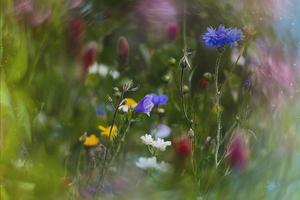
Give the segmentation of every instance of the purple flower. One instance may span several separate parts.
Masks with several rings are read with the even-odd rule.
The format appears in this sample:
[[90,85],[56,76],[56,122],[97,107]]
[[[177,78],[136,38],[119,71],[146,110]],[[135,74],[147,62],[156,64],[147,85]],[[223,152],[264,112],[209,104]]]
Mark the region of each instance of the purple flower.
[[165,105],[168,101],[168,97],[165,95],[149,94],[152,95],[152,100],[153,104],[158,106],[163,105]]
[[149,94],[147,95],[141,100],[140,100],[134,110],[136,112],[141,112],[147,114],[149,117],[150,115],[150,111],[151,113],[153,106],[154,108],[154,103],[152,101],[152,96],[153,95]]
[[146,95],[142,100],[140,100],[134,110],[136,112],[141,112],[147,114],[149,117],[151,112],[153,107],[156,106],[164,105],[168,102],[168,98],[166,95],[162,95],[152,94],[154,93]]
[[225,26],[223,25],[219,25],[219,27],[215,29],[216,28],[209,27],[207,28],[207,32],[202,35],[202,39],[207,47],[212,48],[212,47],[217,48],[221,48],[225,46],[229,46],[231,47],[236,46],[239,41],[242,40],[243,40],[244,36],[241,30],[236,28],[225,28]]

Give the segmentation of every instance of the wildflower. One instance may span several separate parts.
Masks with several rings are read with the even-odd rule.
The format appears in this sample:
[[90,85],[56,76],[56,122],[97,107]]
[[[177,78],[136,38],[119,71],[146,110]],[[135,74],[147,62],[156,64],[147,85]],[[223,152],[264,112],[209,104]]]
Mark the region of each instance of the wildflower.
[[171,132],[171,131],[170,127],[164,124],[159,124],[158,126],[151,131],[151,134],[155,136],[157,138],[165,138],[169,136]]
[[192,145],[191,140],[187,137],[183,137],[179,139],[175,142],[175,149],[176,153],[182,157],[187,157],[191,154],[192,150]]
[[164,139],[160,138],[153,139],[152,135],[148,134],[143,135],[145,136],[141,136],[141,140],[142,140],[144,144],[151,146],[154,148],[158,149],[162,151],[165,151],[167,146],[171,146],[171,142],[169,141],[164,141]]
[[261,39],[256,41],[255,51],[253,52],[250,51],[250,63],[249,67],[252,74],[250,80],[252,81],[254,90],[256,93],[261,95],[269,102],[273,105],[280,106],[284,101],[288,95],[291,96],[295,93],[295,74],[291,67],[291,64],[287,60],[283,58],[283,53],[280,48],[273,44],[271,45],[270,41]]
[[227,46],[231,47],[236,46],[239,41],[242,40],[243,40],[244,36],[241,30],[236,28],[226,28],[222,25],[219,25],[219,27],[215,29],[211,27],[207,28],[207,32],[202,35],[202,39],[207,47],[212,48],[212,47],[217,48],[221,48]]
[[168,97],[166,95],[148,94],[141,100],[140,100],[135,108],[135,112],[141,112],[147,114],[149,117],[151,112],[153,107],[156,106],[158,106],[166,104],[168,101]]
[[111,69],[110,68],[110,67],[104,64],[99,64],[96,62],[95,61],[93,65],[89,67],[88,73],[93,74],[97,74],[103,77],[107,77],[105,76],[109,75],[114,79],[115,79],[119,78],[120,74],[117,70]]
[[171,40],[175,39],[178,31],[178,21],[177,17],[178,13],[175,2],[174,0],[140,0],[137,5],[135,9],[135,17],[137,24],[148,37],[150,39],[155,41],[159,41],[165,39]]
[[82,75],[85,76],[87,72],[88,72],[90,67],[95,63],[96,59],[97,47],[97,43],[93,41],[88,43],[84,46],[84,47],[81,54],[82,54],[80,59],[82,66]]
[[119,110],[124,111],[122,112],[127,112],[131,109],[134,109],[136,107],[137,103],[134,99],[130,98],[124,98],[126,99],[122,100],[121,105],[119,108]]
[[239,132],[235,133],[229,144],[227,148],[227,151],[229,163],[232,167],[237,169],[241,169],[245,168],[248,160],[248,147],[246,143],[245,137],[243,133],[244,132]]
[[129,45],[127,39],[124,37],[119,37],[117,43],[117,47],[116,51],[117,55],[117,59],[119,66],[119,67],[126,66],[128,64],[129,50]]
[[150,94],[152,95],[152,100],[153,104],[158,106],[163,105],[165,105],[168,101],[168,97],[165,95]]
[[137,167],[141,168],[142,169],[153,169],[164,172],[168,171],[169,167],[169,165],[163,161],[159,163],[157,162],[157,158],[155,157],[149,157],[151,158],[144,157],[140,157],[136,163],[135,163]]
[[100,129],[102,135],[103,135],[107,137],[109,137],[110,140],[112,140],[117,136],[117,132],[118,132],[117,126],[114,125],[112,128],[111,126],[105,127],[100,125],[100,126],[97,127]]
[[99,144],[99,140],[97,136],[95,134],[89,135],[91,136],[86,136],[86,134],[85,134],[78,139],[82,142],[83,142],[83,145],[89,147],[97,146]]
[[150,115],[150,111],[151,113],[153,106],[154,108],[154,103],[152,101],[152,95],[147,95],[141,100],[140,100],[134,110],[136,112],[141,112],[147,114],[149,117]]

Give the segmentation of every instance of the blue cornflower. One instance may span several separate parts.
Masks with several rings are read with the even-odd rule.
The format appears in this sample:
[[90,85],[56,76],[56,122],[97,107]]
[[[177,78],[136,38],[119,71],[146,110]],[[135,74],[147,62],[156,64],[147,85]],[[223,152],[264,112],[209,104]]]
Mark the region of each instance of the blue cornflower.
[[207,47],[212,48],[212,47],[217,48],[221,48],[225,46],[229,46],[231,47],[236,46],[239,41],[242,40],[243,40],[244,36],[241,30],[236,28],[225,28],[224,25],[220,25],[217,29],[210,27],[207,28],[207,32],[202,35],[202,39]]
[[147,114],[149,117],[151,112],[154,106],[158,106],[166,104],[168,101],[168,97],[165,95],[159,95],[155,94],[151,93],[153,94],[148,94],[141,99],[138,103],[134,110],[135,112],[139,112]]

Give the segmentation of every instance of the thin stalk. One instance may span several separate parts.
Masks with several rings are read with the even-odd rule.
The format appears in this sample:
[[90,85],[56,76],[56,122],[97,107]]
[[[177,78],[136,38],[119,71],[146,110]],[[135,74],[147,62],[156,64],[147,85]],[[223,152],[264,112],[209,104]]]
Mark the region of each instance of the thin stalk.
[[186,108],[184,102],[183,86],[184,69],[185,68],[181,68],[180,81],[180,89],[181,103],[182,111],[191,129],[192,127],[192,120],[190,120],[187,114]]
[[[125,93],[124,89],[123,89],[120,97],[115,107],[115,108],[113,116],[112,122],[109,133],[108,138],[110,139],[113,127],[115,123],[117,114],[118,112],[118,110],[122,100],[123,100],[124,94]],[[106,169],[106,164],[107,160],[108,152],[110,148],[108,146],[107,148],[104,155],[104,159],[103,163],[100,177],[96,188],[97,188],[96,194],[97,192],[100,188],[101,183],[104,178]],[[113,142],[112,140],[111,142]],[[112,147],[112,144],[111,145]]]
[[216,141],[215,158],[215,162],[216,168],[217,168],[219,164],[218,160],[219,148],[220,148],[221,132],[222,127],[221,120],[220,99],[221,101],[221,92],[219,89],[219,82],[218,84],[219,72],[220,63],[223,53],[224,52],[221,52],[218,57],[216,62],[215,69],[215,78],[214,82],[215,88],[215,104],[217,115],[217,136]]

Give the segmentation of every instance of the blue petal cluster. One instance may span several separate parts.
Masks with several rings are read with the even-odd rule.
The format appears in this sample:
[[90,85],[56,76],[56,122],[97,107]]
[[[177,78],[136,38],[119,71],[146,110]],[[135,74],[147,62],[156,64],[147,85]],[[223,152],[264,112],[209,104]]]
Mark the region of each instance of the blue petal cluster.
[[217,28],[216,29],[211,27],[207,28],[207,32],[202,35],[202,39],[207,47],[212,48],[212,47],[217,48],[221,48],[225,46],[229,46],[231,47],[236,46],[239,41],[242,40],[243,40],[244,36],[241,30],[236,28],[225,28],[225,26],[223,25],[221,25]]
[[136,112],[144,113],[150,116],[150,112],[151,112],[153,107],[156,106],[158,106],[166,104],[168,101],[168,97],[165,95],[159,95],[155,94],[151,93],[153,94],[148,94],[140,100],[134,110]]

